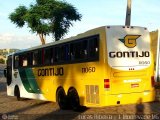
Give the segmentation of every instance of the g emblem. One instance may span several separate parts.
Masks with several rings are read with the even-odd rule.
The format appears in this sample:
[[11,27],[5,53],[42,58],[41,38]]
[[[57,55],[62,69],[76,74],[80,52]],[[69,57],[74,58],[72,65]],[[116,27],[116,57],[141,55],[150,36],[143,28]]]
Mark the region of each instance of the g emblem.
[[128,47],[129,48],[134,48],[136,45],[136,40],[142,35],[127,35],[123,38],[125,39],[119,39],[120,41],[124,43],[124,45]]

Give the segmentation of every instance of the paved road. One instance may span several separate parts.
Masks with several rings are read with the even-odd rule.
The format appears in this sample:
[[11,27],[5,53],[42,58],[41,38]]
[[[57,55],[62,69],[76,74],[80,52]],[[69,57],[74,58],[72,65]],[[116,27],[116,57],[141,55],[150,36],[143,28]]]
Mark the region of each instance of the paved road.
[[[31,120],[47,120],[45,119],[54,120],[66,120],[75,119],[82,120],[97,119],[102,120],[106,119],[113,120],[142,120],[146,119],[151,120],[160,120],[160,102],[145,103],[141,104],[123,105],[107,107],[99,108],[89,108],[87,109],[85,108],[78,112],[75,112],[71,110],[60,110],[57,104],[52,102],[48,102],[36,100],[25,99],[21,101],[16,101],[15,97],[11,97],[6,95],[6,80],[1,73],[0,78],[0,120],[8,119]],[[143,115],[139,115],[140,112]]]

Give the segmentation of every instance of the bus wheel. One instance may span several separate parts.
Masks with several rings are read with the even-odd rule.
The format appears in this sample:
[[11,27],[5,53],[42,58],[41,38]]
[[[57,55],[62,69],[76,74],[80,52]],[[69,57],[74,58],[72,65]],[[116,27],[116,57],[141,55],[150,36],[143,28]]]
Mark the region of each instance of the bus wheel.
[[68,95],[69,104],[74,111],[80,110],[79,109],[80,107],[79,96],[76,90],[77,89],[72,88],[70,90],[69,88]]
[[67,97],[63,88],[59,88],[57,92],[57,101],[60,108],[61,109],[67,109],[68,108]]
[[15,88],[14,94],[16,97],[19,102],[21,100],[19,87],[17,85]]

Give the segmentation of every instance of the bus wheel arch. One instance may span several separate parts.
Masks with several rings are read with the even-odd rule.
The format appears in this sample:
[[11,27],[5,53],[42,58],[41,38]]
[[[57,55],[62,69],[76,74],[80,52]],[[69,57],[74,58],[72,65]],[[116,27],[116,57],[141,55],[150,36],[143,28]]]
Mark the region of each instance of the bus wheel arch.
[[56,95],[56,101],[58,104],[61,110],[62,109],[68,109],[68,101],[67,96],[63,88],[63,86],[62,88],[61,86],[57,88]]
[[20,90],[17,84],[14,89],[14,96],[16,96],[17,100],[20,101],[21,99],[20,94]]
[[79,110],[80,106],[80,101],[79,96],[77,91],[74,87],[70,87],[67,94],[68,99],[70,107],[74,110],[76,111]]

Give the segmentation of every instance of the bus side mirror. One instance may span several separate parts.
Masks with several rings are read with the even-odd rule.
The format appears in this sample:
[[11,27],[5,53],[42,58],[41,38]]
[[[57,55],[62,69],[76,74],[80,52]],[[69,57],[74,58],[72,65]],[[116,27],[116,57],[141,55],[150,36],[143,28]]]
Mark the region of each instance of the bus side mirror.
[[4,76],[7,77],[7,69],[5,67],[4,72]]

